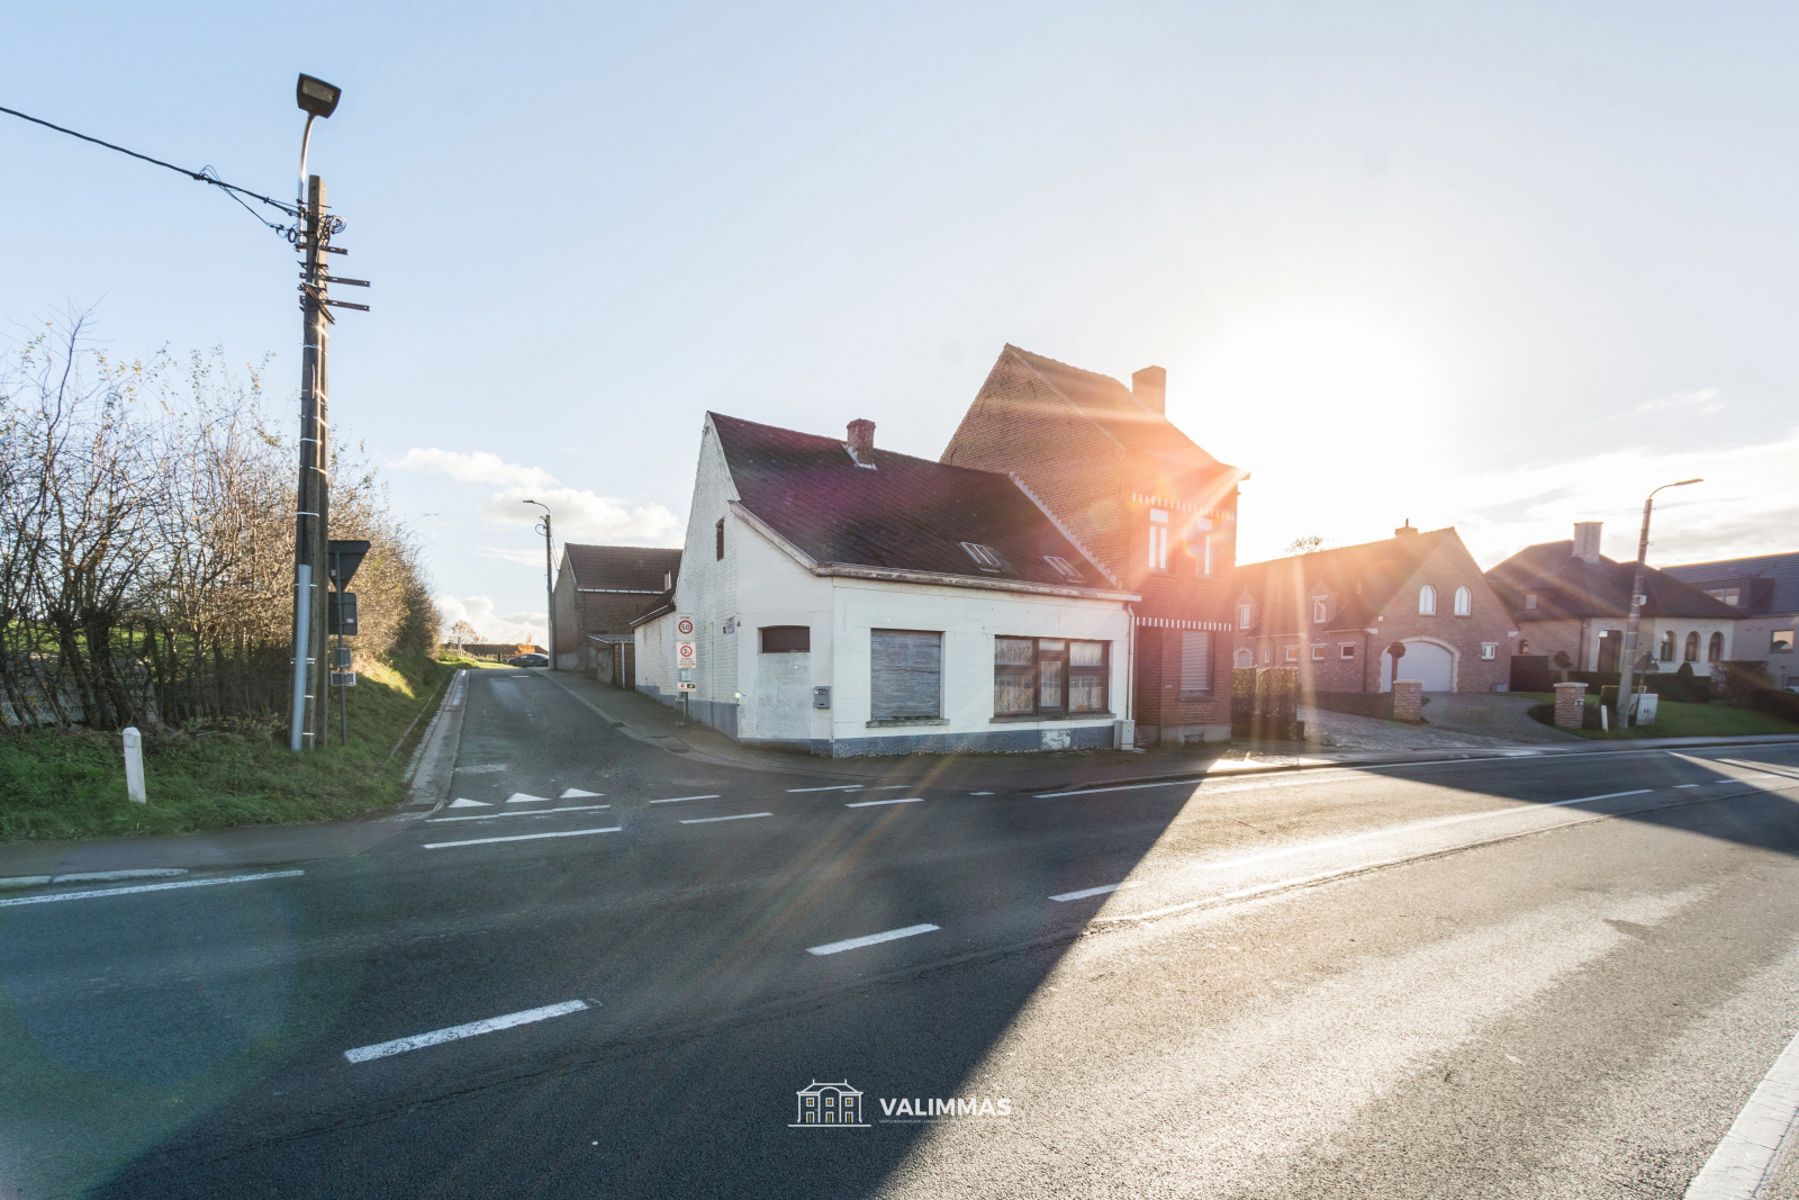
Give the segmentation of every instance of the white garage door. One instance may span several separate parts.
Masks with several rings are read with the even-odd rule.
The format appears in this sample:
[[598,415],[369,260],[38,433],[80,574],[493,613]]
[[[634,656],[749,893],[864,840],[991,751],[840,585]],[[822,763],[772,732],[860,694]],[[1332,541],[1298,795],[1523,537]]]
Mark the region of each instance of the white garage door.
[[[1453,689],[1453,659],[1449,650],[1434,643],[1406,640],[1404,644],[1406,651],[1399,664],[1399,678],[1422,681],[1424,692],[1447,692]],[[1384,692],[1391,691],[1392,667],[1391,656],[1383,652],[1381,662],[1380,688]]]

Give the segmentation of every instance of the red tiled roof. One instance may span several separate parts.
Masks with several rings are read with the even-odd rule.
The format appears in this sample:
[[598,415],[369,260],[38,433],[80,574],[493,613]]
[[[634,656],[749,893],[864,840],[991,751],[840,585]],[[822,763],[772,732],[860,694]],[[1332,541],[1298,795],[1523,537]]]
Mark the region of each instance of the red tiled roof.
[[[954,466],[878,448],[872,452],[873,469],[856,464],[841,439],[806,434],[714,413],[710,416],[743,507],[818,564],[932,573],[978,580],[1111,590],[1114,586],[1028,495],[1006,475]],[[991,547],[1001,562],[997,570],[983,570],[962,547],[963,541]],[[1078,580],[1061,575],[1044,556],[1060,557],[1079,573]]]
[[1256,606],[1252,626],[1247,632],[1257,636],[1289,633],[1312,628],[1310,599],[1322,587],[1332,598],[1331,618],[1325,624],[1332,629],[1368,627],[1445,538],[1460,538],[1451,527],[1257,563],[1237,567],[1240,594],[1248,594]]
[[1128,386],[1113,378],[1039,355],[1007,343],[1002,353],[1010,354],[1030,369],[1050,387],[1127,449],[1182,461],[1189,468],[1215,468],[1223,465],[1192,441],[1162,413],[1155,412],[1138,401]]

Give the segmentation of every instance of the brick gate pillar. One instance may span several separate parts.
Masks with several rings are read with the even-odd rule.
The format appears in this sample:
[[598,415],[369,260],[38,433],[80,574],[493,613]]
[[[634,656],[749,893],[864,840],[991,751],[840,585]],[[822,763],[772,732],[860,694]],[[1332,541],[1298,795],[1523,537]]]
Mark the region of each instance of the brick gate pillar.
[[1583,682],[1559,682],[1554,685],[1555,699],[1554,724],[1557,728],[1572,729],[1582,729],[1584,710],[1584,695],[1588,685]]

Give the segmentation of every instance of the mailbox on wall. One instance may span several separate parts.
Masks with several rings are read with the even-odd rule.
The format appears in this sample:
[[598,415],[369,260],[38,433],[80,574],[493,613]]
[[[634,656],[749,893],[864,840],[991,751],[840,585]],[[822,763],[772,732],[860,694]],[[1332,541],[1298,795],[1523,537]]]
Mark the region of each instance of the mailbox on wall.
[[813,690],[813,708],[818,709],[829,709],[831,705],[831,689],[829,685],[815,686]]

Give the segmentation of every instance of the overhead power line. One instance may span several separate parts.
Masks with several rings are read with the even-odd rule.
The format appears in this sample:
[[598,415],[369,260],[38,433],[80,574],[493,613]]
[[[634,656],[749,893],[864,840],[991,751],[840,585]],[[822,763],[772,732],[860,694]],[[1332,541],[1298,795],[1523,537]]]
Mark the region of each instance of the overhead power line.
[[257,213],[243,200],[247,197],[273,208],[290,217],[298,218],[300,212],[296,205],[280,201],[220,179],[209,165],[195,171],[60,125],[8,107],[0,106],[0,112],[178,173],[196,181],[220,188],[264,224],[292,241],[295,231],[271,221]]

